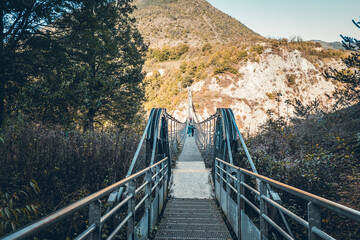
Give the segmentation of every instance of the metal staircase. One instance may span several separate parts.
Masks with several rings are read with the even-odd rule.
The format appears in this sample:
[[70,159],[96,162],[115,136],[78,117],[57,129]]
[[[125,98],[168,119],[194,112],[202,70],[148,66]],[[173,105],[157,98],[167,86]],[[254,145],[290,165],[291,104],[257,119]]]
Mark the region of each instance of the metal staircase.
[[196,240],[214,239],[228,240],[232,238],[220,214],[220,210],[216,205],[215,200],[209,199],[170,199],[168,202],[158,229],[156,233],[155,240],[166,239],[191,239]]

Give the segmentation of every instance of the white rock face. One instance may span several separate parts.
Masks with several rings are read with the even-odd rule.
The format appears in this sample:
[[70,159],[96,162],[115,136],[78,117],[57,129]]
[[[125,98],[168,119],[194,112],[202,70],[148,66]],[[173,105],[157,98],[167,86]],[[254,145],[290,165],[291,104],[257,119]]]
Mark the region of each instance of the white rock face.
[[[198,115],[202,120],[215,113],[217,107],[228,107],[232,108],[240,128],[248,132],[253,133],[257,131],[259,126],[265,122],[268,118],[267,110],[272,110],[275,116],[279,114],[285,118],[293,116],[294,108],[290,105],[285,103],[285,100],[294,101],[295,98],[300,99],[302,103],[307,104],[316,99],[320,100],[322,106],[325,110],[330,103],[325,94],[330,94],[334,91],[335,87],[332,82],[326,80],[313,64],[301,55],[299,51],[284,52],[280,55],[275,54],[268,50],[262,54],[259,62],[248,62],[238,70],[242,77],[235,77],[232,75],[225,74],[195,83],[192,87],[193,96],[196,100],[196,94],[206,92],[219,97],[211,98],[212,106],[202,106],[202,102],[198,103],[202,110]],[[292,74],[295,78],[295,84],[290,84],[288,79]],[[281,94],[279,102],[275,100],[277,93]],[[184,117],[180,112],[176,112],[175,116]],[[323,62],[319,61],[318,66],[324,66]]]

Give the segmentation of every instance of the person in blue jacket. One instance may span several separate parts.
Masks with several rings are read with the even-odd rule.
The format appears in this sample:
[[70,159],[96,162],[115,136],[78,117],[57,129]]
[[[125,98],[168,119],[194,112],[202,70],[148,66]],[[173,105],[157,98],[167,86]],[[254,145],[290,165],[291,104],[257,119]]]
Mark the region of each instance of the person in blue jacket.
[[190,124],[189,124],[187,133],[189,137],[192,135],[193,135],[193,131],[194,127]]

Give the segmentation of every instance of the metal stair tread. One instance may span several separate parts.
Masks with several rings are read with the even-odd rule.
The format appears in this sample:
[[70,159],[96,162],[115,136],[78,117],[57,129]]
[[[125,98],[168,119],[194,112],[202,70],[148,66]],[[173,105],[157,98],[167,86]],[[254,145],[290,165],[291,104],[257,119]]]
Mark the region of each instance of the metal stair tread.
[[213,199],[169,199],[167,204],[160,224],[156,233],[155,239],[220,239],[227,240],[232,238],[220,214],[220,211]]
[[209,218],[210,217],[216,216],[216,214],[212,213],[198,213],[190,212],[192,213],[186,212],[172,212],[170,213],[166,213],[163,215],[168,216],[188,216],[205,217]]
[[181,223],[183,224],[177,223],[166,223],[164,227],[164,225],[157,230],[185,230],[183,229],[192,230],[207,230],[209,229],[219,231],[224,231],[225,228],[226,230],[226,226],[222,224],[212,223],[214,224],[193,224]]
[[195,238],[200,237],[204,238],[217,237],[227,238],[231,239],[231,236],[229,232],[227,231],[219,232],[213,231],[215,232],[207,231],[163,231],[158,231],[156,234],[157,237],[175,237],[191,237],[195,239]]
[[166,223],[170,222],[171,223],[177,223],[181,224],[186,223],[193,224],[197,223],[201,223],[205,224],[214,223],[218,224],[222,222],[222,220],[218,219],[211,219],[197,218],[193,219],[183,218],[176,218],[172,219],[163,219],[163,222]]
[[171,239],[178,240],[230,240],[233,238],[226,238],[228,237],[223,238],[215,237],[211,238],[205,237],[207,238],[197,237],[198,238],[190,237],[157,237],[156,239],[162,240],[160,239],[169,240],[173,240]]

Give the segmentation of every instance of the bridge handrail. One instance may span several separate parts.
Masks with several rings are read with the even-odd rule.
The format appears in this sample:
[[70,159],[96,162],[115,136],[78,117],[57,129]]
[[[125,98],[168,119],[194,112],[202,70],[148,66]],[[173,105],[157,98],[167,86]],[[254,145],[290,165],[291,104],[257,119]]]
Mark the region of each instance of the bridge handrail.
[[268,183],[273,186],[294,195],[308,201],[314,202],[316,204],[323,207],[336,212],[357,221],[360,221],[360,211],[355,210],[327,199],[321,197],[305,191],[280,182],[264,176],[236,166],[228,163],[218,158],[217,159],[218,161],[235,169],[239,170],[247,175]]
[[249,152],[244,140],[241,133],[240,132],[235,120],[234,115],[232,109],[230,109],[230,114],[233,124],[234,122],[235,129],[238,135],[244,151],[248,159],[249,165],[250,163],[251,168],[254,173],[257,173],[257,170]]
[[[240,186],[244,187],[248,189],[256,195],[259,196],[260,201],[266,201],[266,202],[293,219],[308,229],[312,233],[325,239],[335,239],[330,236],[321,230],[319,226],[309,221],[314,221],[314,219],[311,220],[309,214],[309,220],[307,221],[302,218],[268,197],[266,185],[268,184],[274,187],[290,194],[298,197],[312,204],[311,209],[322,207],[338,214],[349,218],[358,222],[360,222],[360,211],[350,208],[332,201],[313,194],[264,176],[236,166],[216,157],[215,168],[216,175],[221,179],[219,180],[226,183],[238,196],[239,192]],[[295,239],[288,234],[265,213],[260,204],[260,209],[255,206],[251,201],[241,194],[239,197],[252,207],[255,211],[259,213],[260,217],[267,221],[271,225],[279,231],[286,239]],[[245,177],[239,177],[243,174],[258,180],[260,185],[260,191],[258,191],[248,185],[244,181]],[[238,183],[234,186],[239,186],[236,190],[227,179],[231,179]],[[230,174],[235,171],[237,173],[236,178]],[[220,171],[227,175],[225,180]],[[312,218],[316,218],[316,213],[311,213],[313,214]],[[315,219],[321,222],[321,215],[319,219]],[[234,171],[229,171],[228,169],[232,169]],[[219,172],[216,171],[218,167]]]
[[[47,216],[42,219],[19,230],[9,235],[8,235],[1,239],[4,240],[25,239],[34,236],[34,234],[38,233],[45,228],[57,223],[72,214],[76,212],[110,194],[115,190],[119,188],[124,186],[134,180],[152,170],[161,164],[165,163],[168,159],[167,157],[162,160],[124,179],[105,188],[82,199]],[[88,234],[94,231],[98,226],[91,225],[84,233]],[[123,205],[130,200],[129,199],[135,197],[130,195],[126,198],[119,204]],[[101,219],[103,221],[107,220],[110,217],[109,214]],[[167,165],[165,165],[162,170],[166,169]],[[80,239],[85,236],[82,234]],[[115,210],[111,213],[114,214]],[[143,185],[139,187],[145,187]]]
[[[161,115],[164,115],[167,119],[171,120],[171,125],[173,121],[175,124],[176,122],[175,126],[177,126],[176,124],[184,125],[186,124],[179,121],[175,118],[169,114],[167,113],[166,109],[164,109],[158,108],[160,109],[153,108],[150,113],[148,121],[142,136],[139,143],[128,170],[126,176],[127,177],[131,175],[134,169],[136,163],[139,157],[141,150],[146,139],[150,135],[150,131],[153,130],[157,133],[156,134],[155,138],[156,138],[159,131],[159,120],[161,117]],[[115,190],[109,197],[108,202],[111,204],[120,200],[121,197],[124,189],[120,188],[119,189],[115,189]],[[158,142],[154,141],[152,148],[153,149],[151,159],[151,163],[149,164],[153,164],[155,156],[155,152],[154,150],[157,146]],[[175,128],[175,131],[183,132],[182,131],[181,129],[176,130]],[[155,129],[152,129],[153,125],[155,125]],[[170,139],[171,142],[174,139]],[[179,140],[183,142],[183,139]]]

